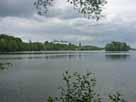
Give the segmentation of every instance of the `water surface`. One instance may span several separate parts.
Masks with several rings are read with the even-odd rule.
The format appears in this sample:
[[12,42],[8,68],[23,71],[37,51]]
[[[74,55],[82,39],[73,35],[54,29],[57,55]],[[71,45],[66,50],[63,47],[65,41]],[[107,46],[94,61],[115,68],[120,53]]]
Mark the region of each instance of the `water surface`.
[[35,52],[31,53],[31,52],[12,53],[4,54],[0,54],[0,63],[12,63],[12,66],[10,66],[6,69],[2,70],[0,70],[0,102],[46,102],[47,95],[48,96],[55,96],[57,93],[57,89],[61,84],[62,86],[62,74],[65,70],[69,70],[70,72],[74,72],[76,71],[82,73],[89,72],[87,71],[93,72],[96,74],[97,82],[97,90],[104,95],[106,95],[110,92],[115,91],[119,91],[124,94],[129,101],[130,102],[135,102],[136,98],[136,52],[118,52],[114,53],[110,52],[107,53],[103,51],[79,51],[75,52],[71,51],[60,51],[56,52],[54,51],[48,52],[50,51],[46,52]]

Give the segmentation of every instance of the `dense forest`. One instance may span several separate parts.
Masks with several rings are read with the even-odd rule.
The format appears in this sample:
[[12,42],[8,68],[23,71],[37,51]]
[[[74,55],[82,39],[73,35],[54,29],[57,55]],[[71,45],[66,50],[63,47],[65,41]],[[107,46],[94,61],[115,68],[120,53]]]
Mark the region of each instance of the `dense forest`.
[[107,51],[129,51],[131,49],[129,45],[128,45],[124,42],[117,42],[113,41],[113,42],[106,44],[105,49]]
[[77,45],[70,43],[66,44],[64,43],[58,43],[46,41],[44,43],[38,42],[31,42],[33,41],[25,42],[21,40],[23,39],[15,37],[3,34],[1,34],[0,37],[0,52],[7,52],[22,51],[45,51],[60,50],[100,50],[101,48],[93,46],[81,46],[81,44]]

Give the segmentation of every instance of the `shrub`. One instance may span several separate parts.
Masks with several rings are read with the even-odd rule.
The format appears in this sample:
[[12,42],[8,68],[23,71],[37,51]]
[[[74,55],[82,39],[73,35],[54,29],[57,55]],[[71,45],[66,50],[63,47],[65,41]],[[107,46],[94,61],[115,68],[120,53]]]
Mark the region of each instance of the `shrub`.
[[[63,79],[65,83],[65,86],[59,88],[60,92],[60,96],[55,98],[54,98],[50,96],[48,98],[48,102],[105,102],[96,91],[96,79],[94,74],[92,73],[87,73],[84,75],[82,75],[76,72],[71,75],[67,70],[63,75]],[[109,102],[127,102],[121,97],[121,93],[120,95],[117,91],[117,93],[109,95],[108,98],[109,98]]]

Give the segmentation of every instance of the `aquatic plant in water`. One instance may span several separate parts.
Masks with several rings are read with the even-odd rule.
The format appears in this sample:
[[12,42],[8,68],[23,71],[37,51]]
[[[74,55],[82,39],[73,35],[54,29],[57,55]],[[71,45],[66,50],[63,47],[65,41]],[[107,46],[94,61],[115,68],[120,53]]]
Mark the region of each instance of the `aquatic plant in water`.
[[12,65],[11,63],[0,63],[0,69],[3,70]]
[[122,96],[119,92],[113,93],[115,94],[110,94],[107,99],[109,100],[104,100],[96,90],[96,79],[95,74],[91,73],[87,73],[83,75],[82,75],[77,72],[76,72],[72,74],[70,74],[67,70],[63,75],[63,79],[65,83],[65,86],[64,87],[60,87],[59,90],[60,90],[60,94],[58,95],[59,96],[54,98],[50,96],[48,98],[48,102],[127,102]]

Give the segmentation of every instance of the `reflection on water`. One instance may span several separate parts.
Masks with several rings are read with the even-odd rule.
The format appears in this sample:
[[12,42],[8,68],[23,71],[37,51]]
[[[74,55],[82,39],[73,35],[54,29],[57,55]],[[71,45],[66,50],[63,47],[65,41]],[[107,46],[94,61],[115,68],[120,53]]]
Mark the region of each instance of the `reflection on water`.
[[130,56],[130,55],[125,54],[117,55],[119,54],[115,55],[110,54],[112,55],[108,54],[110,55],[105,55],[107,60],[125,60],[131,57]]
[[[17,54],[19,53],[12,55],[8,55],[10,54],[6,55],[0,56],[0,60],[17,60],[32,59],[66,59],[70,60],[71,59],[76,59],[74,58],[79,59],[81,59],[85,57],[85,58],[88,57],[92,56],[93,54],[92,52],[88,53],[89,52],[75,52],[77,53],[73,52],[64,52],[60,53],[62,52],[56,52],[58,53],[53,52],[49,53],[50,52],[42,53],[38,54],[38,52],[35,54],[32,53],[28,54],[29,53],[25,54]],[[117,52],[119,53],[115,53],[109,52],[111,53],[102,53],[100,54],[104,54],[104,55],[106,58],[106,60],[125,60],[129,58],[130,58],[130,57],[129,53],[121,53]],[[98,56],[100,53],[97,54]]]
[[80,53],[78,54],[55,54],[41,55],[30,54],[26,55],[19,55],[15,56],[17,55],[11,56],[6,56],[8,57],[4,56],[0,56],[0,60],[10,60],[8,59],[13,60],[17,60],[30,59],[64,59],[62,58],[68,59],[77,58],[81,59],[82,55]]
[[[33,54],[70,54],[77,53],[86,52],[84,53],[91,52],[89,51],[26,51],[22,52],[0,52],[0,54],[9,55],[14,55],[19,54],[20,55]],[[90,51],[92,52],[97,52],[99,51]]]

